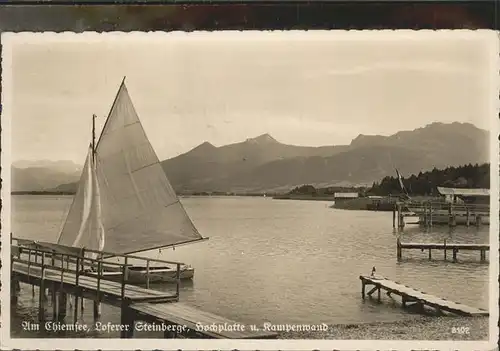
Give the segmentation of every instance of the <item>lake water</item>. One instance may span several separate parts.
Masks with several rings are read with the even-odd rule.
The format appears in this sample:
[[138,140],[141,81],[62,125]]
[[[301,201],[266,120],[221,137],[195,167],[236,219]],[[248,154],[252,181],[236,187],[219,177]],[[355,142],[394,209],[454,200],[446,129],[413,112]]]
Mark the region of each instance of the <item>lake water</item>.
[[[195,277],[193,283],[183,283],[180,300],[239,322],[261,324],[266,321],[274,323],[354,323],[394,321],[416,318],[396,305],[375,303],[361,300],[359,274],[369,274],[374,265],[377,273],[415,288],[452,300],[482,308],[488,308],[488,265],[479,263],[479,253],[459,253],[459,263],[443,262],[441,252],[434,252],[432,261],[427,260],[427,252],[403,252],[404,261],[398,262],[396,258],[396,234],[392,228],[392,212],[345,211],[329,208],[330,203],[319,201],[293,201],[246,197],[194,197],[180,199],[200,232],[211,240],[191,245],[149,253],[151,257],[182,261],[195,267]],[[71,197],[43,196],[12,196],[12,229],[14,236],[49,241],[55,240],[71,201]],[[410,224],[401,235],[401,241],[436,241],[488,243],[489,227],[435,227],[429,232]],[[20,330],[21,320],[37,320],[36,298],[32,300],[31,287],[23,285],[18,305],[12,313],[12,336],[37,336]],[[119,323],[119,310],[103,305],[102,320]],[[92,323],[92,308],[89,302],[82,319],[87,322]],[[119,335],[107,334],[95,337],[111,337]]]

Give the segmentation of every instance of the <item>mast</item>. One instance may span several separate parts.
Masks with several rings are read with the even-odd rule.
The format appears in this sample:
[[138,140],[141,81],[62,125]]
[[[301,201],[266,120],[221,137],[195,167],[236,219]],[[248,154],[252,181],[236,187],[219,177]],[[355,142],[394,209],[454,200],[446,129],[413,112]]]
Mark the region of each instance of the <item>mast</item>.
[[93,160],[95,160],[95,126],[95,122],[96,116],[97,115],[93,114],[92,119],[92,150]]

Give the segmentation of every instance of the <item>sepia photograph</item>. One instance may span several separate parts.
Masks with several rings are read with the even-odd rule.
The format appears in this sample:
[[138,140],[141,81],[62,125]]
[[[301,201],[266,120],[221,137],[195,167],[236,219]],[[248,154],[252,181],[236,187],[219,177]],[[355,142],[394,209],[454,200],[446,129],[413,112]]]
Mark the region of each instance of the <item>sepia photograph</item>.
[[75,347],[80,338],[87,349],[191,347],[272,349],[333,348],[404,348],[419,345],[424,348],[493,349],[498,341],[499,129],[499,37],[494,31],[445,30],[441,31],[384,30],[370,31],[254,31],[94,33],[2,33],[2,118],[1,122],[2,234],[2,338],[8,347]]

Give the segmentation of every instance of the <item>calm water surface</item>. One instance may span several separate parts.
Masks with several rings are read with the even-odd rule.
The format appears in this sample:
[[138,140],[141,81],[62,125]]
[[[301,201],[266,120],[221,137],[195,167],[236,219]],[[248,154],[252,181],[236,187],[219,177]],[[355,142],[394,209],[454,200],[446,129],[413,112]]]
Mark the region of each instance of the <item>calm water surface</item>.
[[[359,274],[370,274],[372,266],[376,266],[377,273],[430,293],[477,307],[488,308],[488,265],[478,263],[479,253],[459,253],[460,263],[443,262],[441,252],[434,252],[435,261],[427,261],[427,252],[403,252],[404,261],[396,261],[396,235],[392,228],[392,213],[386,212],[349,211],[328,208],[330,203],[318,201],[291,201],[244,197],[182,198],[186,209],[203,236],[207,236],[211,239],[197,244],[148,253],[150,257],[181,261],[195,267],[195,280],[191,283],[183,283],[180,300],[240,322],[261,324],[265,321],[276,323],[355,323],[402,320],[415,317],[388,303],[378,305],[361,299]],[[12,230],[15,236],[48,241],[55,241],[71,202],[71,197],[41,196],[14,196],[12,201]],[[434,227],[430,233],[414,225],[407,227],[401,235],[401,241],[435,241],[488,243],[489,227],[475,228],[458,227],[452,230],[447,227]],[[18,306],[13,312],[12,328],[14,334],[26,336],[20,327],[20,321],[28,319],[36,320],[36,299],[32,299],[31,288],[23,285]],[[119,322],[119,310],[103,305],[103,321]],[[91,304],[89,303],[82,320],[92,324]]]

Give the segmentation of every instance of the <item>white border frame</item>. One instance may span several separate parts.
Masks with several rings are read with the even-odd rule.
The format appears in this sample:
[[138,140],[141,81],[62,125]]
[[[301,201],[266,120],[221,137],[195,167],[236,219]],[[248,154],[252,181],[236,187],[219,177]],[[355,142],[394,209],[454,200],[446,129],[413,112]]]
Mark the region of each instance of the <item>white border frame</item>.
[[[2,348],[33,349],[58,349],[73,350],[77,344],[85,345],[84,349],[118,349],[127,350],[155,348],[166,349],[245,349],[262,350],[353,349],[362,350],[385,349],[409,350],[416,349],[490,350],[496,348],[499,335],[497,324],[499,312],[498,298],[499,292],[498,280],[499,274],[498,254],[499,242],[499,216],[495,215],[490,217],[490,236],[489,341],[373,340],[217,340],[195,339],[102,339],[88,338],[46,339],[10,339],[10,235],[1,235],[2,247],[1,256],[2,262],[1,275],[3,288],[1,292],[1,329],[0,340]],[[2,33],[2,84],[1,149],[2,206],[1,213],[2,234],[11,232],[11,196],[10,192],[11,176],[11,92],[12,73],[10,69],[12,61],[10,44],[15,41],[36,37],[41,40],[62,42],[114,40],[133,37],[139,39],[162,40],[167,36],[177,38],[189,35],[211,39],[213,32],[132,32],[128,33],[114,32],[103,33],[87,32],[77,34],[72,32],[56,33],[51,32],[25,33]],[[416,40],[452,35],[478,39],[478,35],[491,42],[490,62],[492,75],[490,94],[490,113],[491,117],[490,134],[490,170],[491,212],[499,214],[499,127],[500,123],[498,118],[499,106],[500,79],[499,38],[498,33],[492,30],[422,30],[418,31],[408,30],[354,31],[336,30],[337,39],[350,41],[363,40],[383,32],[390,34],[390,41],[396,36]],[[283,33],[299,36],[309,36],[313,32],[319,41],[323,35],[331,35],[331,31],[271,31],[268,40],[281,40]],[[260,31],[224,31],[223,35],[243,37],[251,37]],[[376,40],[384,40],[379,36]]]

